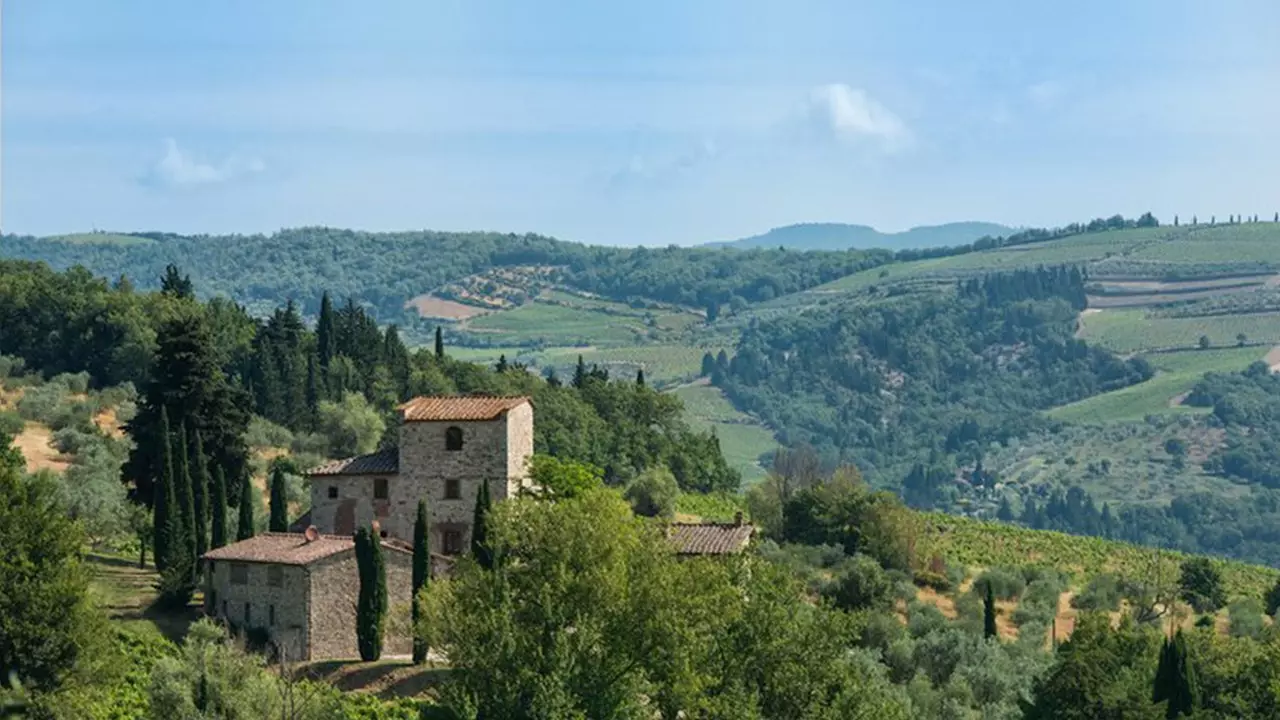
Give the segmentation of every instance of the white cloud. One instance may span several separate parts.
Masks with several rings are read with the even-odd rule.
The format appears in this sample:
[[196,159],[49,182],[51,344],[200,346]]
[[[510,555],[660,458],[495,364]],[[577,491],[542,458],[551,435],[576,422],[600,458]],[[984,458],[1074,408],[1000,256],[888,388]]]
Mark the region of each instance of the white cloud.
[[162,158],[155,163],[144,179],[145,183],[171,187],[195,186],[222,183],[263,172],[266,164],[259,158],[234,155],[229,156],[216,165],[204,162],[183,151],[173,138],[165,138],[165,152]]
[[899,117],[860,89],[839,83],[816,87],[811,90],[808,107],[810,118],[821,129],[832,134],[839,141],[850,143],[873,143],[886,152],[898,151],[910,145],[911,133]]
[[1065,88],[1061,83],[1050,80],[1047,80],[1033,84],[1027,88],[1027,95],[1030,101],[1039,108],[1046,108],[1053,106],[1064,94]]

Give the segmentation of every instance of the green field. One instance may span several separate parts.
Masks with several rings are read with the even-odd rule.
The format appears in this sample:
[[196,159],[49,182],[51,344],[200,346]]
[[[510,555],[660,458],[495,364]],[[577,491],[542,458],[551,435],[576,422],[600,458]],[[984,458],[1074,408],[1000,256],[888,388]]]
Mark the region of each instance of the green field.
[[758,461],[759,456],[776,448],[777,442],[772,433],[748,415],[735,409],[718,389],[708,385],[699,384],[682,387],[674,392],[684,403],[688,420],[695,427],[714,430],[718,437],[727,462],[741,472],[745,484],[762,479],[765,473]]
[[533,355],[539,366],[554,366],[562,369],[574,366],[580,354],[587,364],[597,363],[608,368],[622,366],[626,371],[634,372],[634,368],[643,368],[648,381],[658,383],[695,379],[701,369],[702,356],[707,352],[717,353],[723,348],[717,347],[704,348],[684,345],[641,345],[622,348],[550,348]]
[[1280,344],[1280,313],[1265,313],[1194,317],[1153,317],[1144,309],[1109,309],[1082,315],[1080,338],[1120,353],[1129,353],[1158,348],[1197,348],[1200,337],[1207,336],[1213,347],[1226,347],[1238,345],[1238,335],[1244,334],[1248,343]]
[[1268,222],[1233,225],[1198,226],[1177,242],[1154,244],[1134,251],[1130,256],[1137,260],[1150,260],[1184,264],[1235,262],[1259,262],[1280,265],[1280,224]]
[[503,344],[526,344],[539,343],[562,346],[580,344],[608,345],[612,346],[636,344],[647,336],[648,331],[641,317],[612,315],[587,309],[533,302],[514,309],[480,316],[463,323],[462,329],[494,339]]
[[1146,382],[1055,408],[1047,412],[1050,417],[1067,422],[1088,423],[1103,423],[1141,420],[1149,415],[1204,413],[1206,409],[1183,406],[1175,402],[1178,397],[1192,388],[1206,372],[1227,372],[1243,370],[1251,363],[1262,359],[1267,350],[1255,347],[1225,349],[1195,350],[1149,355],[1148,359],[1157,371],[1156,375]]
[[151,244],[156,242],[148,238],[110,233],[78,233],[44,238],[50,241],[72,244],[89,245],[107,245],[122,246]]

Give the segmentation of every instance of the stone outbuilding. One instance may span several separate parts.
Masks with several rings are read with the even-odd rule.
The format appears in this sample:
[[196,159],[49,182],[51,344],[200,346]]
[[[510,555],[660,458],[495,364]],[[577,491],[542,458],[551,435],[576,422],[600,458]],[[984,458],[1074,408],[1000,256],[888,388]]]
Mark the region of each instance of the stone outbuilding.
[[672,523],[668,528],[668,538],[675,546],[677,554],[681,556],[722,556],[742,553],[749,545],[755,530],[754,526],[743,522],[742,513],[738,512],[733,522]]
[[[356,613],[359,585],[353,536],[320,535],[313,530],[307,534],[267,533],[210,551],[204,555],[206,578],[206,612],[238,629],[262,629],[289,661],[357,658]],[[406,616],[411,599],[412,548],[395,539],[382,541],[388,597],[388,619],[384,641],[384,656],[411,653],[411,640],[406,628],[393,620],[400,615]]]

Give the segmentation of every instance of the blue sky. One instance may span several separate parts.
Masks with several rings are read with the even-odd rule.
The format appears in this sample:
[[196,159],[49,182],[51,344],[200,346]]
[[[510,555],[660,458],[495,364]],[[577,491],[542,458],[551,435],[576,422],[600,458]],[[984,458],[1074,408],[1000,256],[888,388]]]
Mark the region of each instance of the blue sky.
[[1280,4],[1271,0],[1085,0],[1069,3],[993,0],[904,2],[711,0],[608,2],[251,0],[188,1],[10,0],[3,6],[2,207],[5,232],[48,234],[91,229],[254,233],[313,223],[357,228],[532,231],[585,242],[660,244],[732,239],[796,221],[853,221],[886,229],[977,218],[1017,225],[1050,225],[1106,214],[1272,214],[1280,206]]

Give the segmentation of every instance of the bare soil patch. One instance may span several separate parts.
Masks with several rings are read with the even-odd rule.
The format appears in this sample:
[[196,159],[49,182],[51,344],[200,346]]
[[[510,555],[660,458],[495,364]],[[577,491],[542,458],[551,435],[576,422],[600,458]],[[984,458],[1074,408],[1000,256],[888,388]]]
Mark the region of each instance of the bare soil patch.
[[928,587],[922,587],[917,589],[917,598],[920,602],[934,605],[948,619],[953,620],[959,616],[955,606],[954,600],[949,596],[938,593],[934,588]]
[[1264,360],[1268,365],[1271,372],[1275,372],[1280,371],[1280,346],[1275,346],[1264,356]]
[[413,307],[422,318],[438,318],[456,320],[464,320],[486,313],[485,309],[436,297],[430,294],[424,294],[411,299],[406,303],[406,307]]
[[63,472],[70,464],[69,459],[62,455],[51,445],[52,433],[49,428],[41,424],[28,422],[22,432],[14,438],[14,445],[25,455],[27,472],[33,472],[44,469],[48,469],[57,472]]

